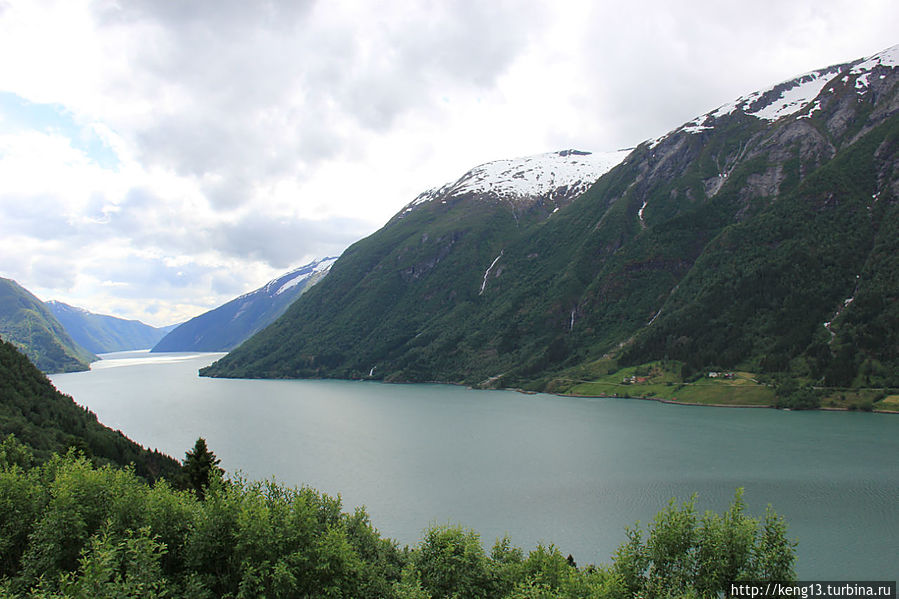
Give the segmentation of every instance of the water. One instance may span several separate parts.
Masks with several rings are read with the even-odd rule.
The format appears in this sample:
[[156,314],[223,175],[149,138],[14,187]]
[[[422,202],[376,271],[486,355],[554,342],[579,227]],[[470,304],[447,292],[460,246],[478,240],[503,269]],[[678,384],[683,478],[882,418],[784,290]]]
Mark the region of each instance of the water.
[[250,479],[272,478],[291,486],[306,484],[342,498],[347,509],[364,504],[381,534],[413,546],[429,524],[456,523],[477,530],[488,549],[496,538],[508,533],[514,544],[529,550],[539,542],[553,543],[580,563],[606,563],[624,537],[624,527],[649,520],[674,497],[684,501],[696,492],[698,509],[726,510],[737,487],[742,486],[750,513],[761,516],[768,503],[789,522],[789,535],[799,541],[799,578],[837,580],[896,579],[899,572],[899,416],[858,413],[806,412],[678,406],[626,399],[580,399],[502,391],[476,391],[448,385],[389,385],[370,382],[201,379],[196,372],[223,354],[155,354],[128,352],[108,355],[89,372],[53,375],[55,385],[95,412],[102,422],[140,442],[180,458],[203,435],[229,473],[240,471]]

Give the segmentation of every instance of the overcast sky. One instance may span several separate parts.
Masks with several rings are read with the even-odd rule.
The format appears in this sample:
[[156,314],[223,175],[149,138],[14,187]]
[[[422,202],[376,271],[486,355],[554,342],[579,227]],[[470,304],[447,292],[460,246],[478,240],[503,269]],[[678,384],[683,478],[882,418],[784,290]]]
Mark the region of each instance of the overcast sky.
[[165,325],[195,316],[315,258],[334,255],[379,228],[422,190],[453,180],[478,163],[569,148],[606,151],[635,146],[739,96],[817,68],[870,55],[899,43],[899,3],[894,0],[609,1],[289,1],[166,1],[0,0],[0,276],[14,279],[44,300],[57,299],[94,311]]

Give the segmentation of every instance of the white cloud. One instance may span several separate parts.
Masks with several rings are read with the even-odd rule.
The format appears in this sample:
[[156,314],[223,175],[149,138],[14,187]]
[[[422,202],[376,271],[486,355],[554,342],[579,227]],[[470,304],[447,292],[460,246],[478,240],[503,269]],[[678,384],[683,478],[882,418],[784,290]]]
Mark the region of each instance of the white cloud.
[[[572,147],[601,151],[636,145],[736,97],[807,70],[873,53],[894,43],[899,9],[892,1],[848,0],[743,3],[638,1],[627,3],[565,2],[357,2],[179,2],[91,0],[13,1],[0,7],[0,55],[17,59],[0,61],[0,91],[27,101],[17,114],[0,112],[0,271],[42,296],[160,324],[193,316],[316,256],[331,255],[379,226],[423,189],[452,180],[479,162]],[[55,115],[50,126],[22,120],[24,109]]]

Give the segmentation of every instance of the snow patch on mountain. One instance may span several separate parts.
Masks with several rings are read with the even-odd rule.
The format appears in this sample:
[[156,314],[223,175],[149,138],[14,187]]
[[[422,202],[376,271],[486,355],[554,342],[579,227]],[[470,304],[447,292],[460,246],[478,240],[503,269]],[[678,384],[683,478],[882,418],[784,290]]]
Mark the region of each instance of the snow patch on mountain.
[[752,110],[745,110],[751,106],[752,102],[747,102],[744,106],[744,111],[748,114],[758,118],[773,121],[785,116],[792,115],[801,110],[814,100],[821,92],[830,79],[825,72],[813,72],[805,75],[797,79],[795,85],[783,91],[780,97],[764,106],[759,108],[752,106]]
[[575,150],[567,150],[513,159],[499,160],[480,165],[472,169],[456,181],[437,188],[428,189],[406,206],[404,212],[409,212],[416,206],[441,198],[445,199],[466,194],[484,194],[502,198],[530,198],[544,196],[552,199],[559,194],[569,198],[584,192],[603,175],[623,161],[631,149],[627,149],[614,152],[594,153]]
[[814,105],[810,106],[808,112],[804,114],[797,116],[797,119],[807,118],[811,118],[813,114],[817,111],[821,110],[821,104],[819,100],[815,100]]
[[856,89],[861,91],[865,91],[869,84],[868,78],[871,73],[862,73],[856,80],[855,85]]
[[45,303],[52,308],[56,309],[60,311],[68,311],[88,315],[92,314],[89,310],[80,307],[72,306],[56,300],[50,300]]
[[863,60],[852,68],[850,74],[856,75],[870,71],[879,66],[890,68],[899,67],[899,45],[896,45],[870,57]]
[[[839,79],[845,85],[855,76],[854,85],[858,94],[862,95],[868,91],[873,70],[879,67],[886,68],[899,68],[899,44],[870,57],[851,63],[833,66],[808,73],[768,88],[740,97],[665,134],[644,142],[650,151],[677,132],[697,134],[714,129],[715,121],[739,110],[745,114],[761,119],[773,121],[783,117],[797,114],[796,119],[809,118],[822,107],[818,97],[829,84]],[[836,87],[831,86],[827,91],[834,92]],[[879,80],[886,76],[881,74]]]
[[630,151],[595,153],[568,150],[515,159],[494,161],[476,167],[455,183],[452,192],[453,196],[468,193],[492,193],[503,196],[529,197],[547,195],[560,188],[578,188],[578,193],[584,191],[600,177],[622,161]]
[[[833,72],[830,68],[802,75],[790,81],[784,82],[765,90],[757,91],[720,107],[706,116],[712,119],[717,119],[730,114],[738,109],[746,114],[762,119],[771,121],[799,112],[816,98],[831,79]],[[765,102],[771,93],[780,86],[784,88],[778,97]]]
[[[854,75],[855,81],[854,85],[859,94],[867,92],[870,82],[871,71],[878,67],[887,68],[899,68],[899,44],[870,57],[860,60],[847,72],[848,65],[837,65],[808,73],[768,88],[741,97],[691,121],[676,130],[691,134],[697,134],[714,128],[714,121],[738,110],[748,115],[761,119],[772,121],[802,112],[795,118],[809,118],[815,111],[820,109],[820,103],[816,99],[830,82],[842,74],[841,81],[846,85]],[[651,150],[668,137],[670,133],[647,141]]]
[[[327,258],[321,261],[312,263],[296,270],[276,280],[282,283],[275,293],[276,296],[294,287],[318,273],[326,272],[336,262],[337,258]],[[284,281],[285,277],[289,277],[287,281]]]
[[240,300],[263,294],[273,297],[285,292],[293,287],[302,283],[314,275],[327,271],[338,258],[333,257],[329,257],[318,261],[314,261],[306,265],[297,268],[277,278],[270,281],[263,286],[255,290],[242,295],[235,299],[234,302]]

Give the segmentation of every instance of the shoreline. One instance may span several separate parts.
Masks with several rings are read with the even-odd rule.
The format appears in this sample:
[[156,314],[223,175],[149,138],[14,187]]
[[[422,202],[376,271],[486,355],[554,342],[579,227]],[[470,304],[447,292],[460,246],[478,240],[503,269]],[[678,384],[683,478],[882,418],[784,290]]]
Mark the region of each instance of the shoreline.
[[600,395],[585,395],[560,393],[555,395],[576,398],[589,398],[628,399],[634,399],[644,401],[654,401],[660,403],[685,406],[712,407],[722,407],[739,408],[758,409],[762,408],[773,409],[779,409],[774,406],[762,404],[722,404],[704,403],[680,401],[671,399],[642,396],[633,396],[627,397]]
[[[533,391],[515,387],[501,388],[482,387],[468,383],[436,380],[424,381],[391,381],[370,377],[351,378],[313,377],[294,379],[290,377],[274,379],[269,379],[265,377],[222,377],[197,374],[199,376],[209,378],[234,378],[250,380],[341,380],[361,382],[374,382],[391,385],[428,384],[463,386],[471,390],[488,391],[503,390],[512,391],[527,395],[542,394],[552,395],[560,397],[594,399],[632,399],[684,406],[753,409],[770,409],[786,411],[822,411],[845,412],[867,412],[863,410],[852,410],[848,408],[834,407],[819,407],[806,410],[794,410],[790,408],[781,408],[768,404],[748,404],[706,403],[679,401],[674,399],[643,396],[636,396],[624,397],[612,395],[588,395],[543,391]],[[899,414],[899,410],[892,410],[872,409],[866,413],[891,414]]]
[[[684,406],[709,407],[732,408],[759,409],[770,409],[786,411],[821,411],[844,412],[866,412],[863,410],[852,410],[848,408],[830,407],[819,407],[810,409],[796,410],[789,408],[778,408],[777,406],[762,404],[728,404],[706,403],[690,402],[661,398],[642,396],[634,396],[626,397],[603,395],[585,395],[565,393],[548,393],[551,395],[556,395],[561,397],[582,398],[620,399],[624,400],[633,399],[644,401],[654,401],[660,403]],[[899,414],[898,410],[883,410],[873,409],[866,413],[893,414]],[[527,394],[536,393],[517,389],[514,390]]]

